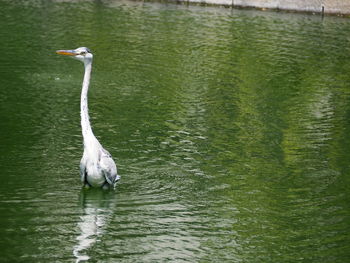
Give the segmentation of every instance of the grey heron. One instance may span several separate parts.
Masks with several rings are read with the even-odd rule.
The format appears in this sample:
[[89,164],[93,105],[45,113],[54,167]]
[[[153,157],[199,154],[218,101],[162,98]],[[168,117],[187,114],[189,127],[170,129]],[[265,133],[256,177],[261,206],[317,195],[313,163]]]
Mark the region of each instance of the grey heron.
[[84,63],[85,71],[82,85],[81,98],[81,104],[80,102],[81,110],[80,112],[81,116],[81,124],[84,148],[83,156],[80,163],[80,172],[81,180],[85,186],[92,187],[101,187],[105,188],[109,186],[115,187],[116,182],[121,178],[117,174],[117,169],[116,165],[108,151],[104,149],[93,133],[89,119],[88,106],[88,92],[91,74],[93,55],[89,49],[85,47],[80,47],[74,50],[57,50],[56,54],[67,55]]

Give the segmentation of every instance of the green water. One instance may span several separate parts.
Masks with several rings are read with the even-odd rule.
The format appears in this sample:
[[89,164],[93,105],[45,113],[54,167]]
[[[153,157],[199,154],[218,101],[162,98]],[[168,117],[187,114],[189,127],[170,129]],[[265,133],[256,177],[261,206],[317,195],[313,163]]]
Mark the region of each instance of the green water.
[[[0,262],[309,262],[350,262],[350,19],[320,16],[205,7],[121,1],[0,1]],[[93,72],[89,97],[90,114],[95,134],[115,159],[122,179],[115,191],[82,190],[78,167],[82,152],[79,107],[83,64],[55,54],[55,50],[74,48],[87,45],[94,54]]]

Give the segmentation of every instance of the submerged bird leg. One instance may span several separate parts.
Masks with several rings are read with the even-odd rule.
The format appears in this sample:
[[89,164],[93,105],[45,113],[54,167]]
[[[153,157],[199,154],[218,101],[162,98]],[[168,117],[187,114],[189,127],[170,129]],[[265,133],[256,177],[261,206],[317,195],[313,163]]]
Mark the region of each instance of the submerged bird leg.
[[110,189],[110,186],[108,182],[104,183],[104,185],[102,187],[103,190],[107,190]]

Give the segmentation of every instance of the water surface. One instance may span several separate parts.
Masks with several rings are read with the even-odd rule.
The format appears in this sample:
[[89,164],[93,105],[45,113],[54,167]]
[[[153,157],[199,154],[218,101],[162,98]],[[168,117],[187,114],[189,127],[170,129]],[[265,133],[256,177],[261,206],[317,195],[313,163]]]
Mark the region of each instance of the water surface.
[[[121,1],[0,1],[0,75],[1,79],[0,98],[0,262],[347,262],[350,257],[350,136],[350,20],[343,18],[247,10]],[[73,48],[87,45],[94,53],[93,73],[89,98],[91,120],[96,135],[115,158],[122,179],[115,191],[81,190],[78,165],[82,154],[79,107],[83,66],[78,62],[55,54],[55,50]]]

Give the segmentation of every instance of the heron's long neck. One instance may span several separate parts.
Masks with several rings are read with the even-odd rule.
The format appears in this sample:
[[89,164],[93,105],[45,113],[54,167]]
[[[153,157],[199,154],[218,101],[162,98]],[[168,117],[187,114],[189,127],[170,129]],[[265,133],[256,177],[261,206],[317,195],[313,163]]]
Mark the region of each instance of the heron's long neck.
[[81,95],[81,121],[82,133],[84,140],[84,145],[90,144],[89,143],[89,141],[92,140],[96,139],[92,131],[91,125],[90,125],[88,109],[88,92],[90,80],[91,72],[91,66],[92,64],[93,63],[89,62],[85,64],[85,71]]

